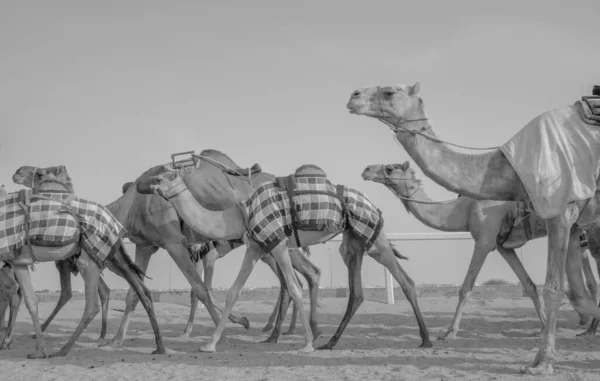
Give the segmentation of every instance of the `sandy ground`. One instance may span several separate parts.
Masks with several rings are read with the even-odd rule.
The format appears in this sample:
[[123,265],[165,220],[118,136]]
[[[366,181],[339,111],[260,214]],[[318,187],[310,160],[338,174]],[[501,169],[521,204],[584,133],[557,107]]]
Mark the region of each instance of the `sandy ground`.
[[[209,336],[214,328],[205,310],[198,310],[195,328],[191,338],[179,338],[189,314],[186,306],[156,303],[157,316],[169,354],[157,356],[150,354],[154,347],[153,336],[144,310],[138,307],[130,324],[129,335],[122,348],[98,347],[100,316],[96,318],[66,357],[46,360],[28,360],[24,357],[33,350],[32,325],[25,307],[21,307],[12,350],[0,352],[0,381],[89,380],[328,380],[528,380],[600,380],[600,337],[574,338],[579,331],[577,316],[566,302],[561,309],[557,343],[559,351],[554,376],[546,378],[523,376],[518,373],[519,366],[530,363],[541,339],[531,336],[540,328],[529,298],[487,300],[472,298],[465,311],[459,337],[452,341],[434,341],[434,348],[420,349],[417,326],[409,305],[404,300],[391,305],[365,300],[334,351],[319,351],[309,354],[298,354],[303,342],[300,321],[294,335],[282,337],[277,345],[257,343],[267,337],[260,330],[266,321],[274,303],[269,301],[239,302],[235,309],[252,320],[252,328],[248,331],[232,324],[227,325],[228,342],[219,345],[217,354],[198,353],[197,349]],[[56,318],[46,334],[49,352],[54,352],[65,342],[80,318],[84,305],[83,301],[71,301]],[[433,339],[450,324],[457,298],[433,297],[419,299],[420,304]],[[334,333],[345,309],[346,299],[334,298],[320,300],[319,316],[324,334],[315,344],[321,345]],[[124,302],[112,300],[110,304],[108,338],[112,337],[118,326]],[[45,319],[54,303],[40,303],[40,315]]]

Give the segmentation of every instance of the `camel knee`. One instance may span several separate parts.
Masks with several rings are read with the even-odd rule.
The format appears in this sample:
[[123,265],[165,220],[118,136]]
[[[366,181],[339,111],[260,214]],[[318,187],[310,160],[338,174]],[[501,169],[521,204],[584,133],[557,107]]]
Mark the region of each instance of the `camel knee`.
[[469,298],[472,292],[472,288],[467,286],[464,286],[460,288],[458,294],[459,300],[463,300]]

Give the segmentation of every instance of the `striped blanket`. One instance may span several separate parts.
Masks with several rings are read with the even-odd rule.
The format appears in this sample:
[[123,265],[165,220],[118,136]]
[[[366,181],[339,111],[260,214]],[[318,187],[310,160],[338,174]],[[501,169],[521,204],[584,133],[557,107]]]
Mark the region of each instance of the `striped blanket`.
[[[298,219],[297,230],[325,231],[333,233],[348,229],[357,237],[363,241],[367,250],[377,238],[383,224],[382,212],[362,193],[352,188],[341,186],[339,192],[336,186],[324,177],[297,176],[293,199],[297,213]],[[277,186],[277,182],[269,182],[259,186],[247,201],[237,204],[246,217],[250,237],[265,251],[269,252],[286,238],[293,234],[292,217],[290,211],[290,204],[287,192]]]
[[[5,198],[0,201],[0,261],[6,261],[15,258],[26,243],[26,229],[29,229],[31,244],[39,246],[62,246],[75,242],[79,237],[81,247],[92,257],[97,264],[103,268],[107,258],[119,249],[126,231],[118,220],[103,205],[66,193],[43,193],[35,194],[30,189],[23,191],[25,197],[19,197],[19,193],[11,193]],[[18,200],[29,200],[23,203],[29,214],[29,228],[26,223],[26,212],[20,204]],[[45,198],[58,200],[53,201]]]
[[578,101],[573,105],[551,110],[536,117],[500,148],[519,176],[527,192],[534,210],[545,220],[561,214],[569,202],[591,198],[600,187],[600,122],[589,119],[593,116],[589,108],[584,102]]

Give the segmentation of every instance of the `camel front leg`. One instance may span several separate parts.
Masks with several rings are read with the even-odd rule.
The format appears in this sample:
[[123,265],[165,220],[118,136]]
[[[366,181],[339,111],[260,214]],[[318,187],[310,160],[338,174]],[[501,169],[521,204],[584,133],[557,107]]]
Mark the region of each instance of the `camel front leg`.
[[280,282],[280,292],[278,306],[278,312],[277,310],[275,325],[269,337],[260,343],[276,343],[281,333],[282,325],[288,310],[290,301],[289,289],[284,276],[275,259],[272,255],[265,255],[260,259],[265,263],[274,271]]
[[548,237],[548,249],[547,270],[545,283],[543,291],[544,299],[544,304],[546,311],[546,325],[542,337],[542,342],[538,351],[531,365],[522,367],[520,372],[532,375],[551,375],[553,372],[553,358],[555,347],[555,335],[557,319],[557,315],[564,293],[563,288],[567,253],[571,228],[579,215],[578,210],[574,204],[569,204],[564,212],[560,215],[546,221]]
[[[582,333],[577,335],[578,336],[595,335],[597,331],[600,320],[596,318],[593,318],[591,323],[587,330]],[[596,263],[598,272],[600,275],[600,253],[598,253],[600,250],[598,250],[595,247],[589,250]],[[591,251],[594,250],[593,252]],[[600,303],[599,306],[600,308]]]
[[55,262],[59,275],[61,291],[58,302],[53,310],[46,320],[41,326],[42,332],[45,332],[48,326],[57,314],[72,297],[71,274],[71,266],[68,259]]
[[506,249],[502,247],[497,247],[497,249],[512,269],[518,278],[526,294],[531,298],[541,323],[540,335],[543,331],[546,323],[546,316],[541,304],[540,297],[535,284],[528,274],[518,257],[514,249]]
[[57,352],[49,356],[51,357],[61,357],[66,355],[82,333],[89,324],[100,311],[99,295],[98,290],[98,286],[100,275],[100,270],[97,264],[82,250],[81,254],[77,261],[77,265],[84,280],[85,290],[85,298],[86,300],[83,314],[79,324],[66,344]]
[[36,338],[36,348],[34,353],[27,356],[29,358],[46,358],[47,356],[45,352],[45,341],[42,334],[41,327],[38,316],[37,300],[35,294],[32,284],[28,265],[13,265],[14,274],[24,298],[26,306],[31,316]]
[[0,310],[2,309],[6,310],[7,305],[10,308],[8,324],[6,328],[5,335],[0,345],[0,350],[9,349],[12,343],[12,338],[13,330],[19,310],[22,299],[22,294],[20,290],[16,290],[15,292],[10,293],[7,297],[0,300]]
[[[310,324],[312,332],[314,336],[313,339],[315,340],[320,336],[322,332],[318,326],[317,309],[319,288],[321,273],[320,269],[310,261],[309,257],[305,254],[304,250],[298,249],[290,249],[290,259],[295,270],[302,274],[308,283],[310,298]],[[297,311],[297,307],[294,303],[294,309],[292,317],[292,322],[290,322],[290,332],[292,329]]]
[[[126,296],[125,305],[125,310],[122,317],[120,325],[112,340],[102,345],[118,346],[122,346],[131,318],[131,316],[137,305],[139,298],[135,290],[131,285]],[[146,273],[151,257],[159,248],[155,246],[143,245],[136,245],[134,263],[145,273]]]
[[483,265],[490,251],[494,248],[495,242],[489,243],[484,240],[476,240],[474,249],[467,273],[458,294],[458,302],[453,320],[446,333],[442,336],[438,337],[438,340],[455,339],[459,330],[459,326],[463,311],[471,295],[473,287]]
[[102,317],[101,328],[101,332],[99,337],[99,341],[105,339],[106,334],[107,330],[107,325],[109,305],[110,295],[110,289],[107,285],[102,277],[100,276],[98,286],[98,291],[101,307]]
[[[590,256],[590,252],[588,248],[586,248],[583,253],[582,260],[583,272],[585,276],[585,283],[590,296],[592,300],[596,303],[597,301],[597,286],[594,274],[591,265]],[[584,325],[588,323],[590,315],[585,315],[579,314],[580,318],[579,325]]]
[[[190,312],[187,324],[181,337],[188,337],[191,333],[193,326],[196,311],[198,307],[198,299],[190,289]],[[204,280],[206,286],[210,291],[211,287],[211,283],[206,282],[206,277],[203,276],[203,273],[207,271],[204,264],[204,258],[217,255],[216,250],[212,249],[203,259],[198,259],[198,261],[194,263],[196,271],[202,280]],[[214,266],[214,261],[211,265]]]
[[345,232],[343,237],[343,241],[339,250],[341,256],[348,269],[348,278],[349,294],[347,308],[340,324],[338,328],[328,343],[317,348],[317,350],[323,350],[327,349],[331,350],[338,342],[351,319],[364,300],[361,275],[362,264],[364,253],[364,248],[362,243],[351,237]]
[[247,246],[246,252],[239,272],[234,283],[227,293],[225,307],[223,314],[216,328],[211,337],[211,341],[198,349],[202,352],[215,352],[217,343],[220,339],[224,329],[225,324],[234,305],[237,300],[242,289],[257,262],[262,256],[267,255],[254,242],[250,242]]

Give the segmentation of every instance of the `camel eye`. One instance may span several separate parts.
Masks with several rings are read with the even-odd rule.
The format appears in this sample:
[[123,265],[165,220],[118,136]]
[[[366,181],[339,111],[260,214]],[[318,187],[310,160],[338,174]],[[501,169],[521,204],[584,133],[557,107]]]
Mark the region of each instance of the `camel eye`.
[[388,98],[390,98],[394,96],[396,92],[391,90],[386,90],[388,91],[384,91],[384,96]]

